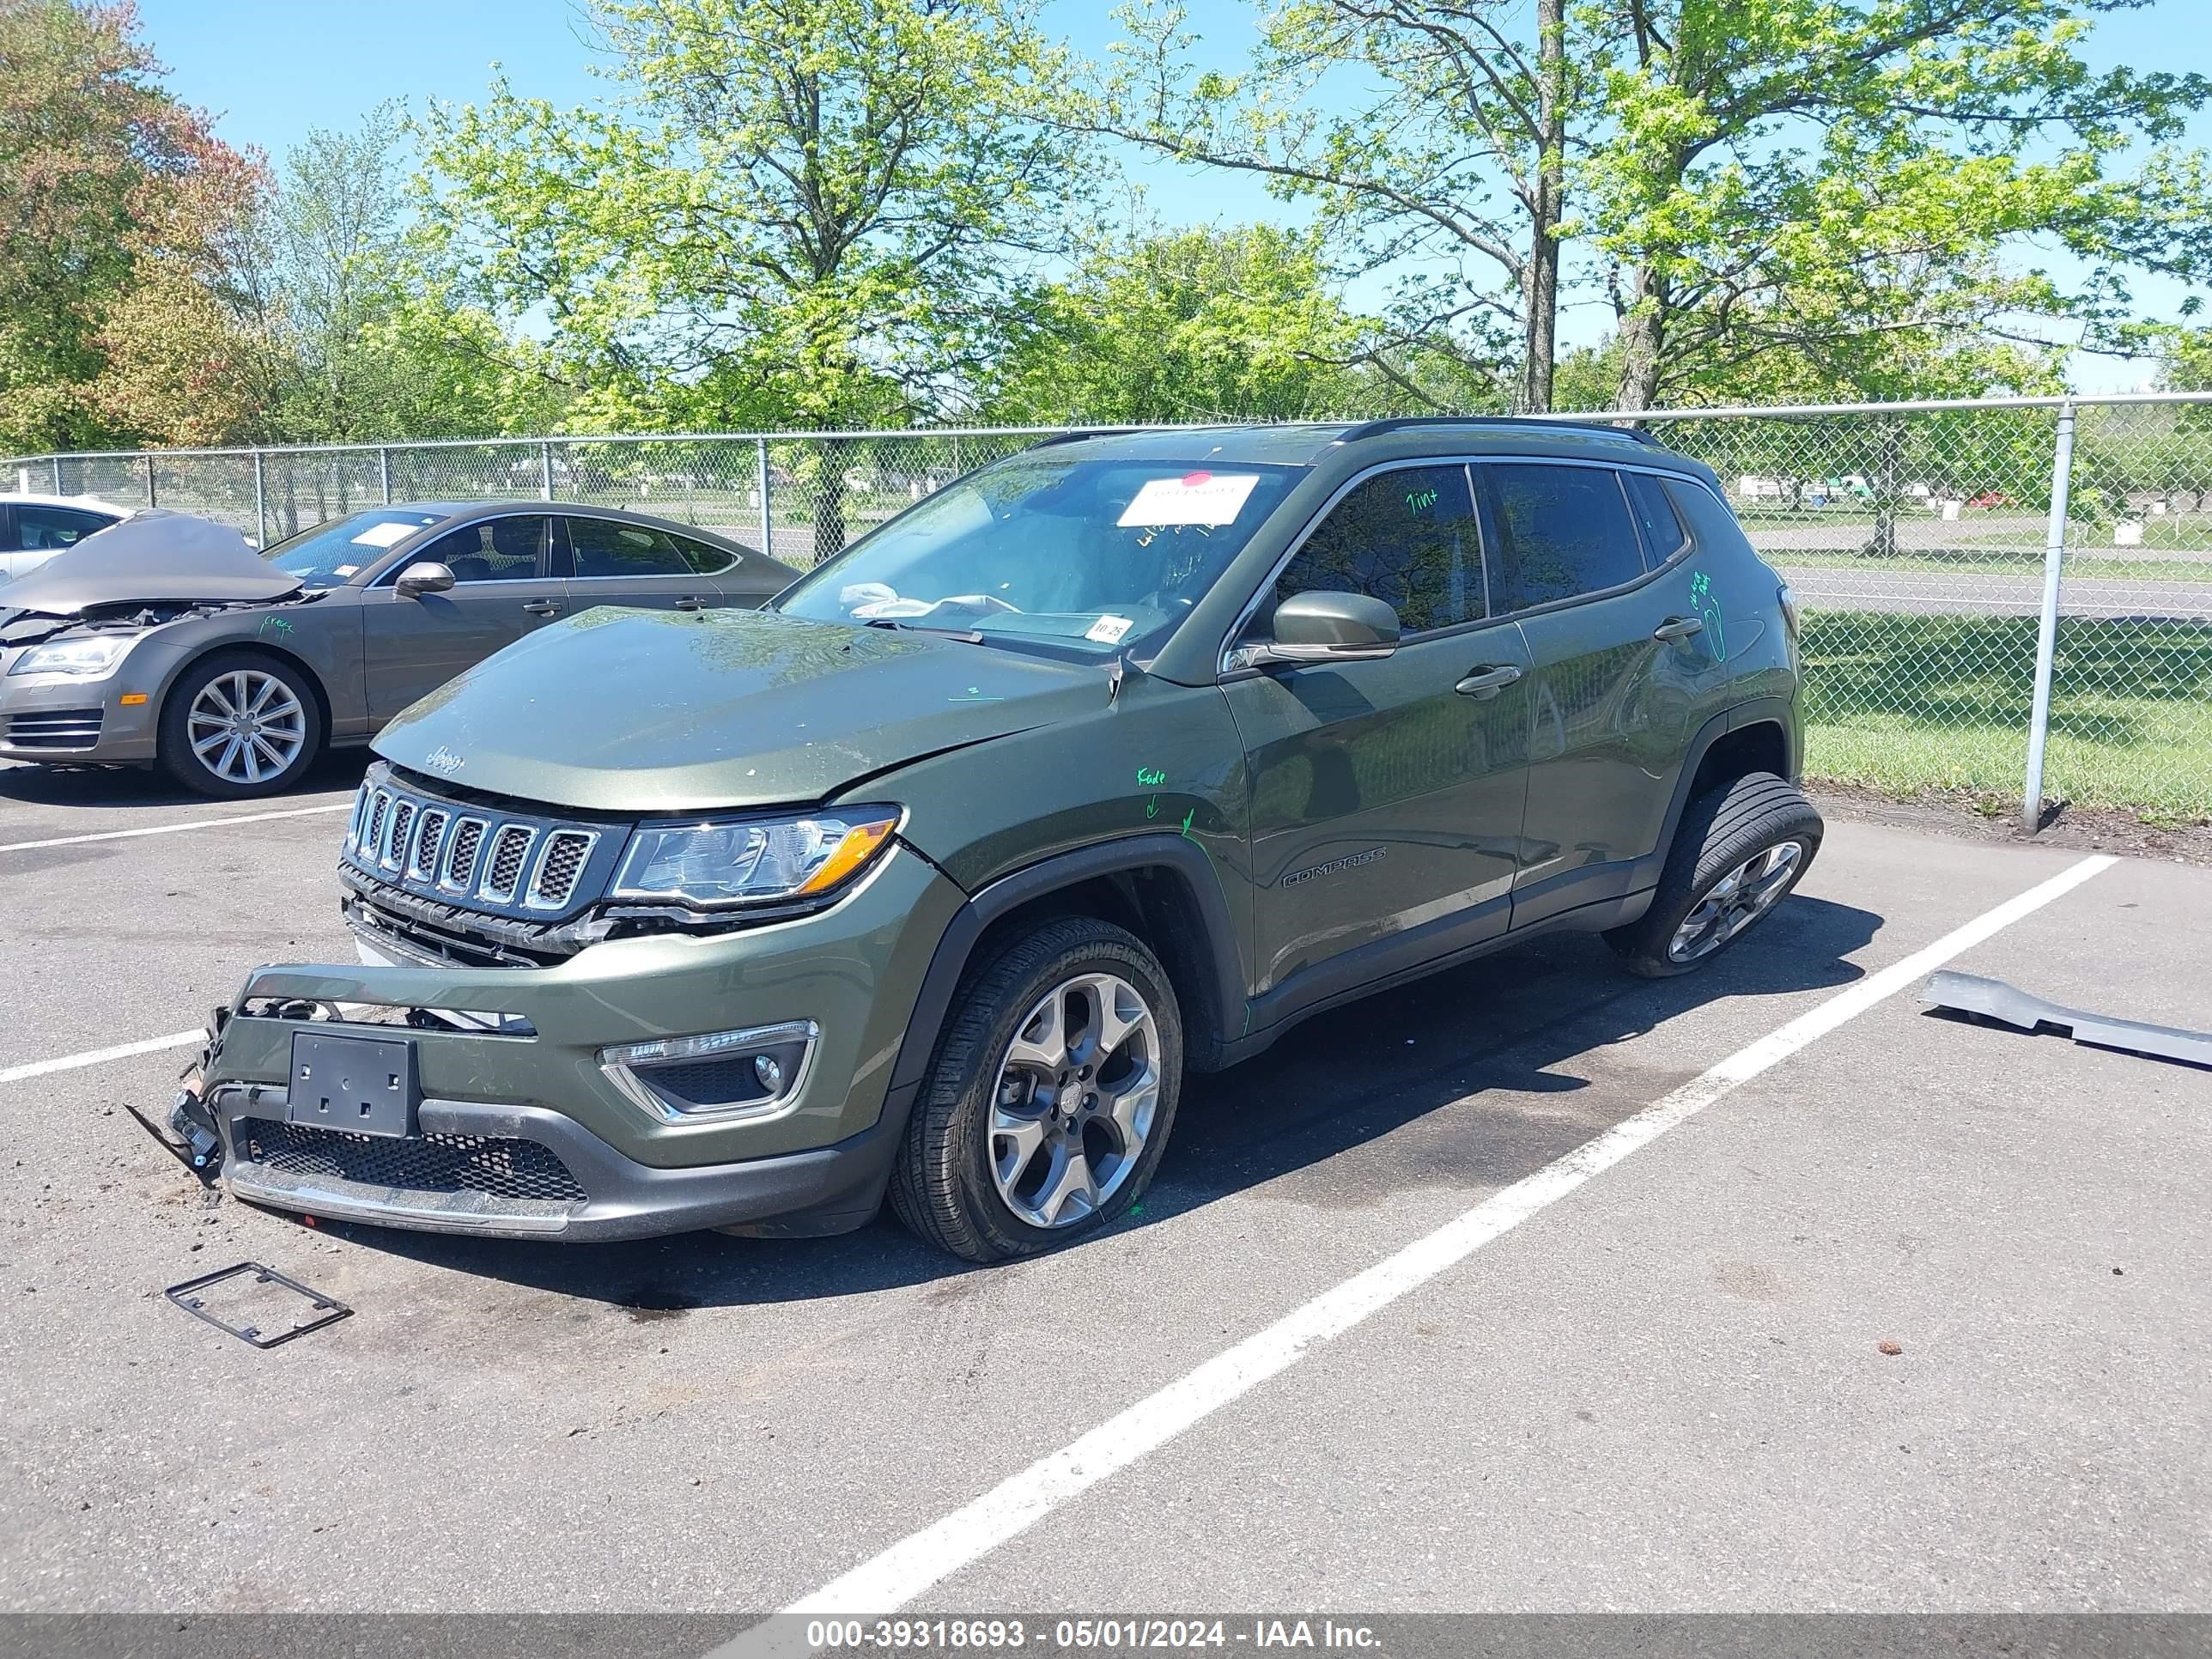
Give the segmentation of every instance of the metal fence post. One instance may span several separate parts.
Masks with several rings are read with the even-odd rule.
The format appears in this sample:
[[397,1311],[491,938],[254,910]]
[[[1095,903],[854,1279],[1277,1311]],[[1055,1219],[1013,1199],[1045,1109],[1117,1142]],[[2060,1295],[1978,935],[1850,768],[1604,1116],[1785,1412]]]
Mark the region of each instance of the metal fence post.
[[541,479],[541,498],[549,501],[554,500],[554,477],[551,447],[550,442],[540,441]]
[[757,478],[759,500],[759,521],[762,554],[773,557],[769,450],[767,439],[763,436],[757,439]]
[[2033,837],[2040,829],[2044,772],[2054,666],[2056,632],[2062,571],[2069,524],[2070,477],[2075,432],[2075,407],[2070,399],[2059,406],[2045,555],[2044,578],[2021,818],[2022,832]]
[[391,456],[389,447],[383,447],[379,449],[380,478],[382,503],[389,507],[392,501]]
[[149,509],[157,506],[155,458],[149,452],[145,458],[146,487],[146,505]]
[[269,545],[266,501],[264,458],[262,453],[257,448],[253,454],[255,507],[257,526],[258,544],[265,550]]
[[52,467],[55,495],[60,495],[64,494],[63,480],[63,464],[60,455],[56,455],[52,461]]

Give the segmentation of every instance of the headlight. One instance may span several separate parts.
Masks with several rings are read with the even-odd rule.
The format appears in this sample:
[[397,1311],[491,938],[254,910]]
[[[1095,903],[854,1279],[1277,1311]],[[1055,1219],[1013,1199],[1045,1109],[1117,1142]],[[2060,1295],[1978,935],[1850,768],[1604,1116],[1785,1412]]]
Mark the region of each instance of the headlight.
[[9,670],[10,674],[53,673],[95,678],[110,671],[131,647],[134,635],[110,635],[52,641],[26,650]]
[[707,908],[811,896],[829,891],[868,864],[888,846],[899,818],[896,809],[871,807],[789,818],[646,824],[635,834],[611,891],[616,899],[681,902]]

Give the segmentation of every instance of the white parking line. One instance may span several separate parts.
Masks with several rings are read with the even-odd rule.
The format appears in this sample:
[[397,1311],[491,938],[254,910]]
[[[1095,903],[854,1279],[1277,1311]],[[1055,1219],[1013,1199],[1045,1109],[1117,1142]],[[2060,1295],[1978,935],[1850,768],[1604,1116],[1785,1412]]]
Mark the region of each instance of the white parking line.
[[0,1085],[60,1072],[81,1068],[112,1060],[204,1043],[207,1032],[198,1029],[80,1054],[31,1062],[0,1070]]
[[[1543,1169],[1499,1192],[1391,1256],[1331,1289],[919,1532],[892,1546],[786,1609],[790,1615],[859,1615],[891,1613],[1097,1485],[1437,1276],[1744,1084],[1979,943],[2112,866],[2114,857],[2091,855],[1886,969],[1868,975]],[[787,1618],[757,1626],[709,1655],[708,1659],[752,1659],[808,1651],[804,1626]]]
[[351,811],[355,802],[351,798],[341,803],[11,843],[0,844],[0,854],[171,834]]

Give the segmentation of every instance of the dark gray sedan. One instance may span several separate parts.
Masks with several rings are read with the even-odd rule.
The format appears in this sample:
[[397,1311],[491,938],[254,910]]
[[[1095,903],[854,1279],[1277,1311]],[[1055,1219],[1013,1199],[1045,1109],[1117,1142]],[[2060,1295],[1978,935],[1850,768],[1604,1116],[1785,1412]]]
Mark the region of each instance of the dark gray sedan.
[[666,608],[757,607],[799,574],[756,550],[710,532],[621,510],[555,505],[424,502],[374,507],[322,525],[257,555],[234,531],[185,515],[151,511],[91,537],[0,592],[0,759],[78,764],[158,764],[187,788],[212,797],[246,798],[276,793],[297,781],[324,747],[363,744],[394,714],[493,653],[556,617],[600,605]]

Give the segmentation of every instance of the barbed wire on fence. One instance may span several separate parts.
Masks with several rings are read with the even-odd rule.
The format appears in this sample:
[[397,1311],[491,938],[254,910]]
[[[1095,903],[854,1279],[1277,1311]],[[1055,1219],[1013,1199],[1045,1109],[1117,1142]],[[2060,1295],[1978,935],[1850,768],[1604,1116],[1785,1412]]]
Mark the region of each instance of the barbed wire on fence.
[[[2212,394],[2137,394],[2115,398],[1987,399],[1556,417],[1650,423],[1669,446],[1711,465],[1754,544],[1796,592],[1802,605],[1808,772],[1894,794],[1959,792],[1998,809],[2021,799],[2029,750],[2055,484],[2066,479],[2059,607],[2050,638],[2050,702],[2042,794],[2176,819],[2212,817]],[[720,531],[800,568],[812,565],[974,467],[1078,428],[1034,426],[827,432],[626,434],[34,456],[0,462],[0,477],[15,489],[173,507],[232,524],[265,546],[359,507],[391,502],[514,499],[628,507]],[[2061,425],[2071,426],[2071,462],[2058,468]]]

